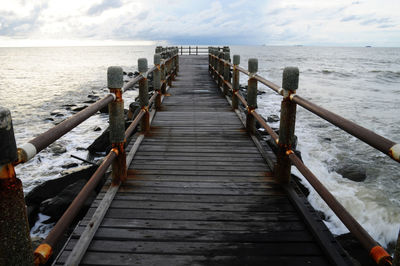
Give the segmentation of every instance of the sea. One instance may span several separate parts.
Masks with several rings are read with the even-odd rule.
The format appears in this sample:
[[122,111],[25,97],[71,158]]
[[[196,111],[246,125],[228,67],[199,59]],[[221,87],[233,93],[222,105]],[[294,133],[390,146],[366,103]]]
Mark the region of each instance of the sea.
[[[299,67],[300,72],[299,87],[297,94],[337,114],[400,144],[400,116],[396,113],[400,100],[400,48],[347,47],[265,46],[231,46],[231,55],[237,54],[241,56],[241,66],[247,68],[248,58],[258,58],[258,74],[281,86],[283,68],[287,66]],[[127,73],[136,71],[138,58],[146,58],[152,66],[155,46],[109,46],[98,47],[0,48],[0,105],[11,110],[17,146],[21,145],[73,114],[75,108],[89,105],[88,101],[107,95],[106,72],[109,66],[121,66]],[[365,229],[376,240],[385,247],[395,242],[400,228],[400,164],[306,110],[298,106],[295,133],[299,139],[297,149],[301,151],[303,161],[318,178]],[[107,114],[96,114],[39,154],[29,162],[16,167],[17,176],[22,180],[25,194],[46,180],[57,178],[65,171],[66,164],[81,163],[70,155],[88,159],[86,148],[107,126],[108,118]],[[345,227],[297,170],[293,167],[293,172],[310,191],[308,198],[314,208],[323,212],[326,218],[325,224],[336,235],[348,233]],[[279,115],[281,97],[267,87],[259,85],[259,90],[266,92],[258,97],[258,111],[265,117]],[[367,175],[365,181],[357,182],[345,178],[339,173],[343,167],[356,168]],[[126,109],[139,93],[133,89],[124,95]],[[40,230],[36,227],[31,233],[43,237],[51,226]],[[248,77],[241,75],[239,82],[245,86]],[[270,126],[278,128],[280,122],[272,122]]]

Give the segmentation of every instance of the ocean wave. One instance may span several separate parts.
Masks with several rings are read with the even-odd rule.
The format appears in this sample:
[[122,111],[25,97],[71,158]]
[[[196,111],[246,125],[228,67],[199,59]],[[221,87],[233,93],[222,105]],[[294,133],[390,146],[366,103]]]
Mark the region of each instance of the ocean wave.
[[385,71],[377,70],[373,70],[369,72],[372,74],[374,74],[376,75],[376,79],[382,80],[386,82],[400,83],[400,71]]

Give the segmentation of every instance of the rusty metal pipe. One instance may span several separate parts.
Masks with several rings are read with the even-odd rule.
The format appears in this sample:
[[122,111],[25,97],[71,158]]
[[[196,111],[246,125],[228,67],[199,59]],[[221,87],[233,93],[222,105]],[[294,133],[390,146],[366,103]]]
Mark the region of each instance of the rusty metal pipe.
[[281,88],[277,85],[272,82],[267,80],[264,78],[256,74],[254,77],[256,80],[270,88],[279,94],[281,94],[280,91]]
[[261,125],[268,133],[274,140],[277,144],[279,137],[274,130],[270,127],[268,125],[262,117],[255,111],[253,111],[252,114]]
[[68,208],[48,235],[41,245],[35,250],[34,254],[35,258],[35,262],[40,262],[38,263],[43,264],[47,262],[51,255],[52,249],[57,243],[60,238],[63,234],[68,228],[79,212],[90,194],[95,188],[99,183],[106,171],[113,161],[117,156],[118,151],[116,149],[112,149],[104,159],[102,163],[86,184],[75,198]]
[[149,100],[148,106],[149,105],[150,107],[150,104],[154,102],[158,94],[158,93],[156,90],[155,92],[151,97]]
[[142,75],[139,75],[137,76],[133,79],[131,80],[122,87],[122,91],[124,92],[130,89],[131,88],[137,83],[144,78]]
[[137,126],[146,112],[144,109],[141,109],[137,116],[136,117],[129,126],[126,130],[125,133],[125,139],[128,139],[130,137],[134,130]]
[[350,134],[366,143],[378,150],[389,156],[396,161],[400,162],[399,153],[399,145],[394,142],[379,135],[361,126],[327,110],[297,95],[293,95],[290,99],[294,102],[308,110],[322,118]]
[[[288,150],[287,154],[290,160],[307,180],[313,187],[321,197],[333,211],[337,216],[349,230],[360,242],[370,253],[378,265],[390,265],[391,258],[389,254],[385,251],[383,249],[347,211],[336,199],[328,190],[317,178],[301,161],[293,152],[294,151]],[[380,256],[375,256],[378,252]]]
[[[27,143],[20,147],[18,154],[20,162],[25,162],[32,158],[36,154],[70,131],[84,121],[111,102],[113,101],[115,96],[113,94],[109,94],[105,97],[76,114],[52,128],[31,140]],[[27,152],[26,146],[31,150]]]

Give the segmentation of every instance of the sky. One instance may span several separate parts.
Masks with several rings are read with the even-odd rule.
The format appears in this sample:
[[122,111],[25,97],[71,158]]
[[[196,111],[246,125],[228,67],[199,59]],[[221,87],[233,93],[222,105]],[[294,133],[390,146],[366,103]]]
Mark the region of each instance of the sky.
[[57,46],[80,45],[249,45],[301,45],[324,46],[375,46],[400,47],[400,0],[392,0],[253,0],[249,1],[241,0],[194,0],[54,0],[0,0],[0,46]]

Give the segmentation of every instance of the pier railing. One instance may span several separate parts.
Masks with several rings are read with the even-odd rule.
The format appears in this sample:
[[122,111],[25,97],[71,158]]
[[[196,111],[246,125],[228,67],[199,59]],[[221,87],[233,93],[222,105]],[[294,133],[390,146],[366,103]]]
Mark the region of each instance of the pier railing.
[[[2,237],[0,244],[1,255],[0,260],[0,265],[33,265],[45,264],[51,256],[54,247],[71,224],[90,194],[102,179],[108,168],[112,165],[112,186],[117,186],[126,179],[127,171],[127,164],[125,148],[126,142],[140,123],[142,135],[150,130],[150,114],[149,107],[154,103],[156,111],[161,107],[161,100],[179,70],[178,47],[165,48],[157,46],[154,57],[154,67],[148,68],[147,59],[141,57],[138,61],[138,69],[140,74],[127,83],[123,83],[123,71],[121,67],[109,67],[107,73],[107,83],[110,93],[95,103],[17,148],[14,135],[10,110],[0,107],[0,147],[2,151],[0,155],[0,230]],[[96,171],[70,205],[43,242],[34,252],[32,251],[21,181],[16,177],[14,166],[28,161],[44,149],[103,108],[108,105],[109,111],[110,137],[112,148]],[[139,86],[139,101],[141,110],[125,131],[124,102],[122,96],[125,91],[131,89],[137,82]],[[148,84],[147,76],[153,72],[154,95],[149,99]],[[18,256],[14,253],[18,249]]]
[[180,55],[207,55],[208,53],[208,47],[194,46],[190,46],[184,47],[186,46],[181,46],[180,45],[179,50]]
[[[209,47],[209,70],[211,75],[226,96],[232,95],[231,101],[233,109],[238,110],[239,102],[244,105],[246,116],[246,128],[251,133],[255,133],[255,121],[257,120],[268,133],[278,146],[277,163],[271,166],[279,182],[285,186],[289,185],[292,163],[296,167],[349,230],[359,241],[378,265],[392,265],[392,258],[368,233],[335,198],[293,151],[295,122],[296,118],[296,106],[298,105],[306,109],[387,155],[394,160],[400,163],[400,145],[352,122],[313,103],[297,95],[296,90],[298,89],[299,71],[297,67],[286,67],[283,72],[282,87],[258,75],[258,60],[253,58],[248,60],[248,71],[240,66],[240,55],[234,55],[231,63],[229,47]],[[274,131],[256,111],[257,103],[257,83],[261,83],[282,96],[279,135]],[[249,77],[248,81],[247,100],[242,97],[239,91],[239,73],[243,73]]]

